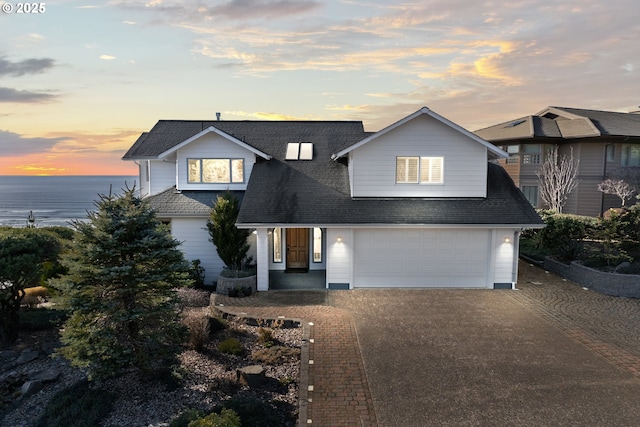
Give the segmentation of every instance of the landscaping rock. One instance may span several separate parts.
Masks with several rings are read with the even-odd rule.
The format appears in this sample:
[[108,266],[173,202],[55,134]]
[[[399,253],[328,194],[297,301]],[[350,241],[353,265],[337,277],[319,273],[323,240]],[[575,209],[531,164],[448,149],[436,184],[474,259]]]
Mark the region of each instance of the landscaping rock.
[[17,365],[19,365],[27,363],[32,361],[38,358],[39,356],[39,352],[35,350],[30,349],[26,349],[21,352],[21,353],[19,357],[16,362]]
[[236,378],[239,383],[246,385],[252,388],[258,387],[265,383],[265,371],[263,367],[259,365],[252,365],[238,369],[237,368],[236,374]]
[[53,369],[40,370],[42,371],[33,372],[28,374],[28,380],[36,380],[44,382],[51,382],[57,380],[60,375],[60,371]]
[[630,268],[631,265],[630,262],[622,262],[621,264],[617,265],[614,271],[616,273],[617,273],[621,270]]
[[43,382],[38,380],[30,380],[23,384],[21,388],[21,395],[22,399],[26,399],[39,391],[43,389]]

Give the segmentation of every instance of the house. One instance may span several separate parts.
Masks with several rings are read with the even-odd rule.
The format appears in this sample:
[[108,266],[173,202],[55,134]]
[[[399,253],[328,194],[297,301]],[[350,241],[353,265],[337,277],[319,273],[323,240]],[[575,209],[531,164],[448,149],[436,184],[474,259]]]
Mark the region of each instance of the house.
[[557,145],[559,154],[573,155],[578,162],[578,186],[570,195],[562,212],[590,216],[600,216],[611,207],[620,207],[620,199],[612,195],[606,195],[598,190],[598,184],[609,178],[618,180],[622,179],[640,190],[640,116],[640,112],[626,113],[557,107],[548,107],[532,116],[522,117],[476,131],[475,134],[495,144],[509,153],[509,157],[499,160],[516,184],[520,188],[532,205],[538,208],[544,207],[539,195],[537,174],[544,160],[544,154],[548,148]]
[[542,221],[502,168],[490,160],[506,157],[507,153],[425,107],[380,131],[367,133],[360,121],[198,121],[160,120],[149,132],[143,133],[123,157],[140,165],[141,195],[147,197],[161,219],[169,222],[188,259],[200,259],[210,282],[215,279],[223,267],[210,240],[205,224],[217,195],[229,189],[242,199],[237,227],[251,229],[251,254],[258,264],[258,290],[267,291],[275,272],[319,273],[327,289],[348,289],[366,287],[429,287],[512,288],[516,283],[519,233],[526,228],[542,227]]

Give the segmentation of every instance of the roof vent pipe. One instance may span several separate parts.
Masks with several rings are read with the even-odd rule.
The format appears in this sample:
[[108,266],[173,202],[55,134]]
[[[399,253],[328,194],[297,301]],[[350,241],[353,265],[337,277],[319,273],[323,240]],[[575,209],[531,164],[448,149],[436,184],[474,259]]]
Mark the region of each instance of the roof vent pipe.
[[221,114],[220,112],[216,112],[216,116],[218,122],[219,121],[221,120]]

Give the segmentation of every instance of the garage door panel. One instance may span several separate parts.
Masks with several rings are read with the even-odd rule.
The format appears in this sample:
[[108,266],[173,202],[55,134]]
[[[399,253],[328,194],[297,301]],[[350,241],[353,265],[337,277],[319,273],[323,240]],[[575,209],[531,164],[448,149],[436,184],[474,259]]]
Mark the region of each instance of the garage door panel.
[[354,287],[487,287],[488,255],[490,232],[486,230],[466,229],[462,230],[388,229],[363,229],[355,231]]

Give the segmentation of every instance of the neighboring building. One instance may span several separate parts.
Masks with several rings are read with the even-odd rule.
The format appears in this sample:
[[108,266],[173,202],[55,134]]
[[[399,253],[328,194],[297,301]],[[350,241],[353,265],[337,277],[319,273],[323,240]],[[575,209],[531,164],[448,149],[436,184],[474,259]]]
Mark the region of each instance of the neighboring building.
[[[544,207],[538,193],[538,178],[536,174],[544,161],[544,154],[549,147],[557,144],[559,154],[570,154],[572,148],[574,158],[579,160],[578,186],[571,194],[562,212],[599,217],[611,207],[620,207],[620,199],[611,195],[606,195],[598,190],[597,185],[608,178],[621,179],[640,189],[640,116],[640,112],[626,113],[556,107],[549,107],[532,116],[527,116],[476,131],[475,134],[493,143],[509,153],[509,157],[499,161],[531,203],[538,208]],[[635,198],[628,203],[634,204]]]
[[251,254],[258,263],[258,290],[268,290],[273,271],[320,272],[328,289],[347,289],[363,287],[437,287],[512,288],[516,282],[519,234],[523,228],[542,227],[542,221],[501,167],[489,161],[508,154],[425,107],[377,133],[365,132],[360,121],[160,121],[147,133],[143,133],[123,158],[140,164],[141,194],[148,198],[160,217],[169,222],[188,259],[200,259],[207,272],[207,281],[214,280],[223,267],[210,240],[205,224],[217,195],[229,189],[242,198],[237,227],[252,229]]

